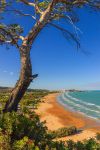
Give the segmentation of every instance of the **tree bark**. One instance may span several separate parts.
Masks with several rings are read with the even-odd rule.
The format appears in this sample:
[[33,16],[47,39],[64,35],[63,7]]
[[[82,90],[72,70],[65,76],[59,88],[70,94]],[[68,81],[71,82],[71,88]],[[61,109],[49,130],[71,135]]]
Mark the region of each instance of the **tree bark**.
[[32,67],[30,57],[30,53],[31,47],[35,39],[39,33],[43,28],[49,21],[50,18],[49,18],[51,14],[51,12],[53,8],[56,4],[56,1],[58,0],[55,0],[51,2],[48,6],[48,7],[41,16],[40,18],[33,27],[25,38],[24,37],[23,43],[20,49],[19,48],[20,52],[21,66],[21,70],[19,79],[16,84],[15,87],[11,93],[11,94],[7,102],[3,111],[4,112],[8,112],[17,111],[18,104],[22,98],[24,94],[29,86],[32,80],[36,77],[37,77],[37,75],[33,75],[32,77]]
[[35,25],[29,33],[29,35],[25,37],[25,40],[24,38],[23,43],[20,49],[19,48],[20,53],[21,67],[20,75],[19,79],[16,84],[14,89],[13,89],[9,98],[3,110],[4,113],[7,112],[17,111],[18,104],[22,98],[24,94],[29,86],[33,79],[37,77],[37,75],[32,75],[32,68],[30,56],[31,45],[32,47],[33,42],[39,33],[45,25],[47,23],[42,23],[42,21],[40,22],[35,24]]
[[23,96],[27,89],[34,77],[33,75],[32,77],[32,67],[30,57],[30,47],[22,46],[20,49],[20,53],[21,65],[21,69],[19,79],[16,84],[14,89],[13,89],[9,98],[8,101],[7,101],[4,109],[3,112],[8,112],[17,111],[18,104]]

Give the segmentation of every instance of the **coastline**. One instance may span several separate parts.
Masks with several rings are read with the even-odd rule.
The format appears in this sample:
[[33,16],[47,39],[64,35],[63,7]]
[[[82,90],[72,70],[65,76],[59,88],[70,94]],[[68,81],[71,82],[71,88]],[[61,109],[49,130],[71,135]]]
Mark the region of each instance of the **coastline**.
[[46,126],[47,126],[49,130],[57,130],[59,128],[72,126],[76,126],[78,129],[82,129],[83,131],[80,133],[76,135],[66,137],[62,138],[59,139],[62,140],[67,140],[71,139],[75,141],[87,139],[95,136],[97,132],[100,132],[100,126],[97,126],[97,122],[84,116],[77,112],[74,112],[68,109],[65,109],[61,104],[57,102],[57,96],[61,93],[53,93],[48,95],[43,98],[43,102],[41,103],[36,111],[37,114],[41,116],[40,117],[41,121],[46,121]]
[[[59,105],[61,106],[67,111],[71,112],[72,114],[76,114],[75,117],[78,117],[84,120],[84,127],[83,125],[82,129],[88,129],[88,128],[93,130],[94,128],[95,131],[99,131],[100,133],[100,121],[97,119],[90,116],[87,116],[86,114],[79,111],[74,110],[67,106],[65,105],[67,104],[62,104],[64,103],[60,102],[59,97],[61,95],[58,95],[55,100],[56,100]],[[67,97],[66,100],[68,99],[69,100]]]

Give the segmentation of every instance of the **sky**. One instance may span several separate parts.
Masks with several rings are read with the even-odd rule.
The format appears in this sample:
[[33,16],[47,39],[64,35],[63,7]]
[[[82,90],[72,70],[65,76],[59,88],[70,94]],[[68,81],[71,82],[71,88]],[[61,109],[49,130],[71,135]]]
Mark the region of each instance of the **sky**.
[[[64,37],[61,32],[54,28],[49,25],[48,25],[41,31],[39,35],[34,42],[33,45],[31,53],[31,57],[33,70],[33,74],[38,73],[39,74],[38,78],[37,78],[31,83],[30,88],[48,89],[52,90],[65,89],[86,89],[99,90],[100,88],[100,13],[91,11],[90,10],[82,9],[83,10],[78,10],[77,13],[80,19],[76,26],[80,29],[79,37],[80,37],[81,48],[77,50],[76,45],[72,42],[64,38]],[[14,47],[9,47],[11,48],[7,50],[5,46],[0,46],[0,86],[14,86],[16,82],[18,79],[20,68],[20,61],[19,54],[18,50]],[[32,19],[30,18],[19,18],[19,16],[12,17],[12,16],[8,14],[7,13],[5,22],[8,23],[20,23],[25,29],[25,34],[26,34],[33,24]],[[73,30],[73,28],[62,22],[61,23],[57,22],[57,23],[62,25],[64,28]]]

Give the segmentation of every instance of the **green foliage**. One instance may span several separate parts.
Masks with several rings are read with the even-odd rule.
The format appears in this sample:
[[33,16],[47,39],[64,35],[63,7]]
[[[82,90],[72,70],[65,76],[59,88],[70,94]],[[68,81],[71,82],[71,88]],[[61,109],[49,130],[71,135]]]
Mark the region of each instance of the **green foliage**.
[[[34,108],[38,107],[37,106],[41,101],[40,99],[44,96],[52,92],[39,90],[34,90],[26,93],[20,105],[21,106],[19,111],[17,112],[8,113],[2,114],[2,111],[0,114],[0,150],[100,150],[100,143],[93,139],[86,140],[82,142],[74,142],[70,140],[71,141],[64,142],[58,141],[60,142],[53,140],[53,139],[66,136],[69,135],[74,134],[78,131],[77,130],[75,127],[65,128],[61,128],[56,131],[54,131],[50,132],[45,125],[45,123],[40,121],[39,117],[33,110],[26,106],[26,105],[30,105]],[[9,93],[0,93],[0,97],[2,105],[4,103],[5,103],[9,95]],[[33,101],[37,100],[36,101],[36,102]],[[4,98],[4,102],[3,100]]]
[[0,128],[0,150],[7,150],[5,149],[10,150],[10,146],[11,148],[10,144],[11,140],[10,136],[5,132],[7,131],[5,131]]
[[[26,107],[33,109],[36,109],[39,104],[41,101],[42,97],[43,97],[50,93],[53,93],[53,91],[43,90],[28,90],[25,94],[21,101],[19,105],[20,105],[21,109],[25,108]],[[8,99],[10,94],[10,90],[9,89],[5,90],[7,89],[1,89],[0,94],[0,109],[2,105],[3,108],[5,104]]]
[[100,140],[100,133],[97,133],[96,138],[99,142]]
[[45,9],[49,6],[48,5],[50,2],[46,0],[45,2],[45,0],[41,2],[38,4],[39,7],[44,10]]
[[[16,150],[18,146],[20,149],[26,146],[26,145],[31,147],[35,145],[37,145],[42,148],[43,147],[45,146],[49,139],[49,135],[47,133],[47,128],[45,127],[43,122],[40,122],[39,117],[33,112],[27,111],[26,110],[20,113],[11,112],[13,113],[6,113],[2,115],[1,114],[0,120],[1,138],[2,138],[2,134],[5,138],[7,135],[7,138],[2,139],[3,141],[4,143],[6,139],[6,143],[10,144],[11,142],[11,146],[17,147],[16,148]],[[29,145],[30,144],[32,145]]]
[[54,131],[50,131],[51,137],[54,138],[59,138],[64,137],[70,135],[76,134],[77,132],[77,128],[73,126],[71,127],[67,127],[61,128],[57,130]]
[[[23,137],[23,139],[15,141],[13,145],[13,149],[18,150],[23,150],[21,149],[26,150],[32,150],[37,148],[34,144],[34,142],[27,137]],[[38,149],[39,149],[39,148],[38,147]]]
[[18,43],[19,36],[22,32],[23,34],[23,29],[20,25],[16,24],[5,25],[5,24],[0,23],[0,42],[1,46],[3,44],[9,45],[7,44],[14,45],[18,48],[19,47],[17,41]]
[[68,142],[67,140],[67,145],[69,149],[67,150],[74,150],[75,148],[75,142],[71,140],[69,140]]
[[31,109],[31,107],[35,109],[35,107],[36,109],[38,105],[41,101],[42,97],[43,97],[50,93],[48,90],[32,90],[34,91],[26,92],[26,93],[23,98],[20,104],[21,107],[29,106]]
[[85,150],[85,146],[84,143],[83,143],[80,141],[79,141],[76,143],[75,143],[74,147],[75,146],[77,150],[82,150],[80,149]]
[[95,139],[92,138],[90,139],[87,141],[86,140],[85,149],[88,150],[99,150],[100,148],[100,144],[96,143]]
[[4,7],[5,9],[6,4],[6,0],[1,0],[0,2],[0,6],[1,10],[0,11],[3,11]]
[[4,106],[7,100],[8,100],[9,94],[10,93],[1,93],[0,91],[0,105]]
[[17,24],[11,24],[10,26],[9,24],[9,29],[11,32],[12,33],[20,34],[23,33],[23,28],[21,28],[21,26]]

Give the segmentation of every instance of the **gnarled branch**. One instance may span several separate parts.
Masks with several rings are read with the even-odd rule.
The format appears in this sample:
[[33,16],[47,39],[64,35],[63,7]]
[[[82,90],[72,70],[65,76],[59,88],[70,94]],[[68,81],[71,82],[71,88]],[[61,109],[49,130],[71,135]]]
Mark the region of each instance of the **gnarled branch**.
[[28,0],[19,0],[22,2],[27,5],[32,6],[37,10],[35,11],[41,14],[43,14],[43,13],[38,6],[38,4],[31,2],[26,1]]
[[[2,27],[0,27],[1,32],[2,31],[9,36],[11,40],[6,40],[8,44],[9,43],[16,45],[16,46],[19,50],[19,46],[17,42],[18,40],[18,38],[16,42],[16,40],[11,33],[12,32],[10,32],[4,28]],[[6,42],[1,40],[3,39],[0,39],[2,42]]]

